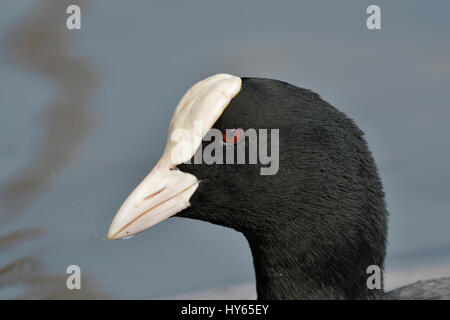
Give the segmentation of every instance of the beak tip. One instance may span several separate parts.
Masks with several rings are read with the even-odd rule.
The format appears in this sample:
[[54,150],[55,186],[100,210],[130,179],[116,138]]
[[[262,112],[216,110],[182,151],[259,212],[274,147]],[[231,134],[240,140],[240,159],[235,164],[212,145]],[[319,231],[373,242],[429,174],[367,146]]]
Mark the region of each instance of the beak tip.
[[109,231],[106,238],[108,240],[115,240],[115,239],[111,233],[110,235]]
[[117,232],[113,229],[113,225],[112,223],[108,231],[107,236],[107,240],[114,240],[121,239],[117,237],[118,233],[119,232]]
[[125,229],[126,230],[124,230],[116,225],[113,220],[113,222],[109,228],[106,239],[109,240],[117,240],[128,239],[133,237],[136,235],[133,233],[129,233],[131,232]]

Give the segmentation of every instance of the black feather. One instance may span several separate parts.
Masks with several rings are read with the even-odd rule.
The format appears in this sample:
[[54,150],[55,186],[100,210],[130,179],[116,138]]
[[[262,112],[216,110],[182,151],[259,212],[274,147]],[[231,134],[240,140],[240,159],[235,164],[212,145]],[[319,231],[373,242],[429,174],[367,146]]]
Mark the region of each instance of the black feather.
[[279,170],[276,175],[260,176],[260,165],[243,164],[223,165],[218,164],[208,165],[183,164],[179,166],[180,170],[192,173],[203,181],[190,200],[192,206],[177,215],[206,221],[232,228],[243,233],[248,240],[253,256],[256,275],[258,299],[358,299],[381,298],[383,290],[369,290],[366,285],[368,265],[376,265],[383,269],[386,248],[387,214],[382,186],[374,161],[363,137],[363,132],[346,116],[312,92],[280,81],[266,79],[242,78],[242,90],[231,102],[214,126],[222,131],[232,128],[279,129]]

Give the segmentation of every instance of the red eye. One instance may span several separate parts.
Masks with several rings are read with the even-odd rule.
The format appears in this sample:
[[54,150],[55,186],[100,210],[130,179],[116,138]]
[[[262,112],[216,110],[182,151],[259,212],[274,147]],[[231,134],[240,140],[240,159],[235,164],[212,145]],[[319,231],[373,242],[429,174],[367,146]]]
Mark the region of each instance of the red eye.
[[239,131],[235,129],[227,129],[223,135],[223,141],[227,143],[237,143],[239,140],[241,135]]

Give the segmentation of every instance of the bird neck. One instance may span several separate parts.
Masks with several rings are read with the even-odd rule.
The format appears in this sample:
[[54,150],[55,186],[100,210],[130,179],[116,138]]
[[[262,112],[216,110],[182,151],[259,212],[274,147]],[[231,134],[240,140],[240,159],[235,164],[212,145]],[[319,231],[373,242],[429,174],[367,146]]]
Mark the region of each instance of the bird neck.
[[[382,292],[373,292],[367,289],[365,275],[359,276],[350,270],[340,270],[331,265],[333,262],[313,251],[297,246],[298,237],[292,241],[283,237],[258,237],[250,235],[245,235],[250,245],[254,264],[258,299],[267,300],[280,299],[284,300],[293,299],[377,299]],[[341,266],[346,264],[341,262]]]

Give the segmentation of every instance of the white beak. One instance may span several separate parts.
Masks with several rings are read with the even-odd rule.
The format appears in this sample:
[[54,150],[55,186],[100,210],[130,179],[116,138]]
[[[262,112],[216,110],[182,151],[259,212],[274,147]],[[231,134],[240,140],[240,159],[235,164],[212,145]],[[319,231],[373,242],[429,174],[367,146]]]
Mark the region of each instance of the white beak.
[[128,197],[122,205],[113,220],[108,232],[107,239],[121,239],[130,237],[166,219],[184,209],[190,206],[189,199],[198,187],[199,182],[196,177],[190,174],[182,172],[176,169],[170,169],[163,161],[159,161],[158,163],[150,173],[136,188]]

